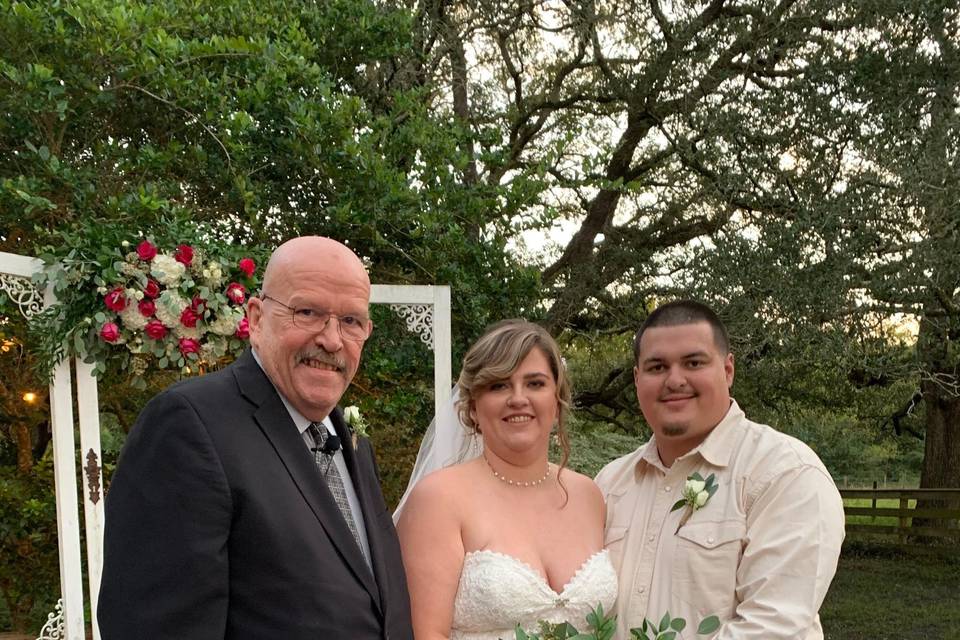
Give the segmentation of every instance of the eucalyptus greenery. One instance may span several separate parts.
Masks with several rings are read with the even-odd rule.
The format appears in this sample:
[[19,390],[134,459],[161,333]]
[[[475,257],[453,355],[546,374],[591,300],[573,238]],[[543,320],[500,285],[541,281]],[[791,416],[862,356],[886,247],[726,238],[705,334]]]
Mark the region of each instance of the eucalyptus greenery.
[[[553,623],[540,621],[538,633],[527,633],[517,624],[514,640],[609,640],[613,637],[616,627],[616,615],[606,614],[601,603],[585,617],[588,627],[586,632],[581,632],[569,622]],[[645,618],[641,627],[630,630],[632,640],[675,640],[683,637],[682,632],[687,626],[686,620],[680,617],[674,618],[666,612],[657,625]],[[708,635],[713,633],[721,626],[718,616],[709,616],[699,623],[697,635]]]

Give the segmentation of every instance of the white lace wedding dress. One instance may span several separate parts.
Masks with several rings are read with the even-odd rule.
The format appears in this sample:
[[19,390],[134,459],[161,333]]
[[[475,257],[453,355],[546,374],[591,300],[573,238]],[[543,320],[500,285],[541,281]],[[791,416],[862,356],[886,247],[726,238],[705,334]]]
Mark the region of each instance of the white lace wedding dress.
[[568,621],[581,631],[586,631],[586,615],[600,603],[607,612],[612,609],[617,593],[617,580],[616,573],[606,550],[598,552],[586,560],[559,593],[554,591],[540,574],[527,564],[509,555],[493,551],[482,550],[466,553],[455,602],[450,640],[514,640],[517,622],[528,632],[537,632],[539,620],[555,623]]

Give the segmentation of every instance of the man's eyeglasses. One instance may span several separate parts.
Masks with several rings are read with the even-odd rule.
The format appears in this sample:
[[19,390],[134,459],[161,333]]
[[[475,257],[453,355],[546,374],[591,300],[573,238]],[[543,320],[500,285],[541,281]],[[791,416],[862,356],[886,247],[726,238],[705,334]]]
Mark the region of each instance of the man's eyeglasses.
[[350,315],[339,315],[307,307],[293,307],[267,295],[260,295],[261,300],[270,300],[288,309],[292,315],[293,324],[299,328],[308,331],[320,332],[325,330],[331,318],[336,318],[339,332],[341,337],[346,340],[357,341],[365,341],[369,336],[369,321],[366,317]]

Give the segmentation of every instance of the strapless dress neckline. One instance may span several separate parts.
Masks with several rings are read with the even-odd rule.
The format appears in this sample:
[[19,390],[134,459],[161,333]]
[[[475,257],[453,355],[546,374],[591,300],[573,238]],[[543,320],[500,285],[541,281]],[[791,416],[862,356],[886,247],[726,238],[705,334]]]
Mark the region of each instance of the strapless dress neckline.
[[586,615],[600,603],[606,612],[611,610],[617,593],[616,574],[607,550],[598,551],[586,559],[559,592],[553,589],[543,575],[527,563],[506,553],[490,550],[476,550],[465,554],[458,590],[455,601],[451,640],[513,640],[516,623],[529,632],[537,631],[539,620],[554,623],[567,621],[583,631]]

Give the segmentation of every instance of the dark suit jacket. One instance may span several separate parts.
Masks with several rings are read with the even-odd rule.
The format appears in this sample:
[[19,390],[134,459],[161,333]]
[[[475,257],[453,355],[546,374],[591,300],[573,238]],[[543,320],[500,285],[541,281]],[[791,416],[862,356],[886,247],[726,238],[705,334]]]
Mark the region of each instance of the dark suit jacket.
[[362,508],[372,559],[372,574],[278,393],[248,351],[227,369],[176,384],[150,401],[142,412],[123,449],[106,501],[104,567],[97,614],[103,640],[166,639],[323,640],[337,638],[391,640],[412,640],[408,595],[397,536],[380,490],[372,448],[363,438],[355,451],[339,408],[330,416],[343,443],[343,453]]

